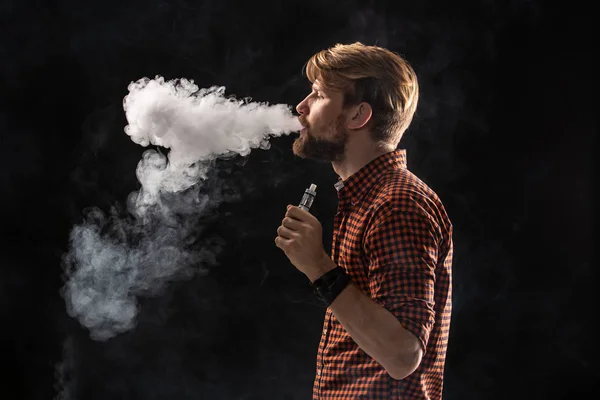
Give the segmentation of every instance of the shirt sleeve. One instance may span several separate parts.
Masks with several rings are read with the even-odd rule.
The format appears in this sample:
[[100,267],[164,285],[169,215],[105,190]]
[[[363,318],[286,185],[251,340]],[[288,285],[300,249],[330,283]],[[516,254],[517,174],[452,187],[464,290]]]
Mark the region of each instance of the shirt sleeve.
[[438,256],[435,223],[425,216],[412,212],[393,210],[385,212],[382,217],[378,218],[366,234],[364,244],[365,253],[369,263],[368,275],[370,296],[376,302],[395,315],[404,327],[420,339],[424,351],[426,351],[428,340],[435,320],[434,301],[435,270]]

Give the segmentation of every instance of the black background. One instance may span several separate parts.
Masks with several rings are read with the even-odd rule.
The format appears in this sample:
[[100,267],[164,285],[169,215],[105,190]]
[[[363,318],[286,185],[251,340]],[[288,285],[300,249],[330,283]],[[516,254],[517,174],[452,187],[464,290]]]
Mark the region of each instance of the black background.
[[[255,150],[245,159],[218,162],[216,172],[240,200],[222,204],[210,229],[227,241],[218,264],[208,275],[172,284],[162,296],[142,300],[137,328],[106,342],[92,341],[87,331],[67,315],[59,290],[63,284],[61,258],[67,250],[70,228],[81,221],[83,209],[94,205],[106,211],[139,187],[134,170],[144,150],[122,132],[126,122],[121,104],[129,83],[145,76],[194,79],[199,86],[226,85],[227,93],[273,103],[297,104],[309,89],[301,68],[311,54],[336,42],[378,44],[403,54],[415,67],[421,83],[421,99],[415,120],[400,145],[408,150],[408,166],[440,195],[455,226],[454,307],[444,389],[445,399],[572,399],[589,392],[598,378],[592,346],[594,314],[592,177],[593,155],[591,11],[572,2],[554,6],[538,1],[403,1],[397,2],[291,1],[52,1],[8,0],[0,4],[0,163],[2,240],[0,290],[4,399],[52,399],[60,390],[68,399],[310,399],[316,351],[324,311],[308,288],[307,281],[272,242],[288,203],[296,204],[311,181],[320,189],[312,211],[323,223],[326,250],[337,203],[332,166],[299,159],[291,154],[293,135],[271,140],[271,150]],[[57,375],[57,364],[63,362],[65,375]]]

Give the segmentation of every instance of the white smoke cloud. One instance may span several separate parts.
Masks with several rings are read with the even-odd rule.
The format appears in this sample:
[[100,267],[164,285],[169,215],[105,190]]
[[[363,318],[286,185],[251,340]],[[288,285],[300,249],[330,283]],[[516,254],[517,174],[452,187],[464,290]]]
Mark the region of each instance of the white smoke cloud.
[[208,172],[217,159],[249,154],[253,148],[270,149],[269,137],[299,131],[302,127],[287,105],[272,105],[225,97],[225,87],[198,88],[192,81],[184,79],[168,81],[158,75],[155,79],[144,78],[130,84],[123,105],[128,123],[124,130],[134,142],[146,147],[151,144],[170,149],[166,155],[154,150],[145,151],[135,171],[142,188],[128,196],[128,216],[121,216],[115,208],[107,215],[97,208],[87,214],[85,222],[71,230],[70,251],[65,256],[65,284],[63,291],[68,313],[89,329],[92,339],[105,340],[133,328],[138,310],[138,296],[159,295],[169,281],[185,278],[207,270],[207,266],[216,264],[216,256],[224,245],[224,239],[217,237],[199,237],[203,231],[200,217],[209,213],[222,199],[200,192]]
[[153,80],[145,78],[131,83],[128,88],[130,93],[125,98],[123,104],[129,125],[124,128],[133,141],[145,147],[152,144],[170,149],[168,162],[157,153],[146,154],[137,169],[137,176],[144,189],[144,196],[139,199],[142,204],[153,203],[160,192],[177,192],[186,189],[205,176],[208,167],[202,163],[219,157],[249,154],[252,148],[270,149],[269,136],[278,136],[300,130],[301,126],[297,118],[293,117],[289,105],[271,105],[224,97],[225,87],[215,87],[200,89],[191,81],[183,79],[166,82],[161,76]]

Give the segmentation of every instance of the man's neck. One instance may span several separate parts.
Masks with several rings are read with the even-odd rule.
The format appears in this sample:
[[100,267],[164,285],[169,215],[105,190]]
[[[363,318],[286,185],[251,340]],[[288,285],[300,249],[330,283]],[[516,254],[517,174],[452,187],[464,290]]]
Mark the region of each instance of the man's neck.
[[333,169],[338,176],[344,181],[372,161],[382,155],[386,154],[395,150],[392,146],[386,146],[388,147],[374,149],[370,151],[361,150],[352,152],[351,149],[347,149],[345,159],[339,162],[332,162]]

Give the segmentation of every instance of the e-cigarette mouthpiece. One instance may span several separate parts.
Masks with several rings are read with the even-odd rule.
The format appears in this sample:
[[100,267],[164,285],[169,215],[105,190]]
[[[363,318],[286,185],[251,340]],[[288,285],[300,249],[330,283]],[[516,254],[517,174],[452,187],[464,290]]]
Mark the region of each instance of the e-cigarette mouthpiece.
[[317,185],[313,184],[311,184],[309,188],[305,190],[305,192],[299,205],[299,209],[300,208],[306,211],[309,211],[314,199],[316,195],[316,191]]

